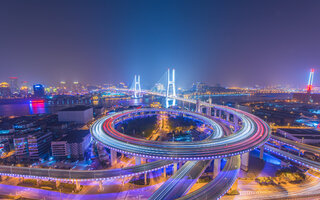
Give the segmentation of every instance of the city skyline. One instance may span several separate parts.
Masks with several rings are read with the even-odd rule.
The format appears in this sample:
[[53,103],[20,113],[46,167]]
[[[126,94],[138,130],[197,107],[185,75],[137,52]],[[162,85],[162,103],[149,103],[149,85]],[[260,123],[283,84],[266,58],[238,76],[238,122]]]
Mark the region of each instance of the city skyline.
[[140,74],[145,84],[150,85],[169,67],[177,70],[177,86],[186,87],[200,80],[211,85],[220,84],[230,86],[243,86],[287,84],[297,87],[305,87],[309,69],[313,67],[317,71],[319,60],[317,53],[320,49],[319,41],[317,40],[320,30],[318,23],[319,14],[316,9],[320,3],[316,1],[301,2],[297,1],[240,1],[221,2],[217,1],[202,1],[196,4],[192,1],[132,2],[128,1],[116,2],[98,2],[90,3],[81,1],[57,2],[0,2],[0,26],[5,27],[1,32],[0,62],[2,71],[0,79],[4,81],[11,76],[17,76],[22,80],[47,84],[63,81],[76,81],[93,84],[110,82],[131,81],[134,74]]

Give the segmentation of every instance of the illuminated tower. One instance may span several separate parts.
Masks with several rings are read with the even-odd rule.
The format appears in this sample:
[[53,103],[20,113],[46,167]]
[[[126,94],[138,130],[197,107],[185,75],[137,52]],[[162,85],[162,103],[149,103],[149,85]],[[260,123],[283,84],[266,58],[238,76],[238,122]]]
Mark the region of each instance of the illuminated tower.
[[140,98],[141,96],[141,92],[140,79],[140,75],[135,75],[134,82],[134,98]]
[[10,83],[11,94],[12,93],[17,93],[19,92],[18,79],[17,77],[9,77]]
[[313,83],[314,69],[311,69],[309,76],[309,78],[307,88],[307,93],[310,94],[311,92]]
[[170,69],[168,69],[168,82],[166,94],[166,106],[167,108],[171,106],[175,106],[176,104],[176,99],[173,97],[176,97],[175,82],[175,69],[172,69],[172,74],[170,74]]

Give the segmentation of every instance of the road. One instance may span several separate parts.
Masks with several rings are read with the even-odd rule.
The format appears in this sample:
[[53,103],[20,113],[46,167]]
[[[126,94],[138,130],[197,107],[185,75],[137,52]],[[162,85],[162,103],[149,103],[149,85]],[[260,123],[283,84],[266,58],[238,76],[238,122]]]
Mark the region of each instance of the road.
[[159,161],[150,162],[145,164],[133,166],[123,168],[100,170],[67,170],[59,169],[37,168],[22,167],[8,166],[0,166],[0,174],[3,175],[20,177],[20,176],[32,178],[36,178],[65,180],[67,179],[83,181],[92,180],[105,180],[117,178],[122,178],[130,176],[138,175],[143,173],[157,170],[166,166],[172,165],[173,162],[169,160],[157,160]]

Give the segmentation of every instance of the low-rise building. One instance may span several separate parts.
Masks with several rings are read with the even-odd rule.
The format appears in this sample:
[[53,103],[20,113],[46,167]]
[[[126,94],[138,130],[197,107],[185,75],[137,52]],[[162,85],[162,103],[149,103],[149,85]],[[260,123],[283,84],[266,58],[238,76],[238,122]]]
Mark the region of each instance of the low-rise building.
[[76,106],[63,109],[62,110],[58,112],[58,118],[60,122],[75,122],[81,124],[85,124],[92,120],[93,118],[93,108],[89,106],[78,105],[80,106]]
[[52,156],[59,159],[60,158],[72,158],[79,159],[84,158],[85,151],[86,151],[90,144],[91,140],[91,136],[89,131],[87,130],[77,130],[69,132],[62,137],[56,140],[51,142],[51,144]]

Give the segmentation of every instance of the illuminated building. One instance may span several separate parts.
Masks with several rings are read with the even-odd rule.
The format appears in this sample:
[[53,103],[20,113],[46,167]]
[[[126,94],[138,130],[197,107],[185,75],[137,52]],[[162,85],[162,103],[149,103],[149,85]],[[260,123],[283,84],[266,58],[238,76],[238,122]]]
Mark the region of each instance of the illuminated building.
[[51,146],[52,156],[56,158],[67,158],[65,157],[72,158],[83,158],[86,150],[89,146],[91,141],[91,136],[88,130],[76,130],[78,131],[73,131],[68,133],[62,137],[56,140],[51,142]]
[[41,131],[42,132],[36,132],[16,135],[14,139],[13,138],[16,155],[16,156],[19,160],[26,159],[37,160],[44,157],[49,154],[50,144],[52,140],[52,133],[50,132],[45,132],[45,133]]
[[28,157],[28,148],[27,135],[25,134],[21,135],[18,135],[13,139],[15,152],[15,155],[18,160],[20,160],[24,159]]
[[67,90],[66,86],[66,82],[65,81],[61,81],[59,87],[59,94],[65,94],[66,92],[66,88]]
[[74,93],[80,93],[81,92],[81,88],[79,82],[75,81],[74,83],[73,81],[73,88],[72,89]]
[[36,97],[40,97],[40,98],[45,96],[45,93],[44,86],[40,84],[35,84],[34,86],[33,84],[34,96]]
[[26,86],[22,86],[20,89],[20,95],[25,96],[29,95],[28,94],[28,87]]
[[4,82],[0,83],[0,97],[10,97],[11,95],[11,91],[8,83],[7,82]]
[[17,77],[9,77],[10,83],[11,94],[12,93],[17,93],[19,92],[18,79]]
[[99,97],[97,96],[93,96],[92,98],[92,102],[94,106],[97,106],[99,103]]
[[39,132],[32,134],[27,137],[28,146],[29,158],[32,160],[36,160],[40,158],[44,158],[47,154],[48,155],[50,147],[50,144],[52,140],[52,133],[50,132],[42,133],[44,132]]

